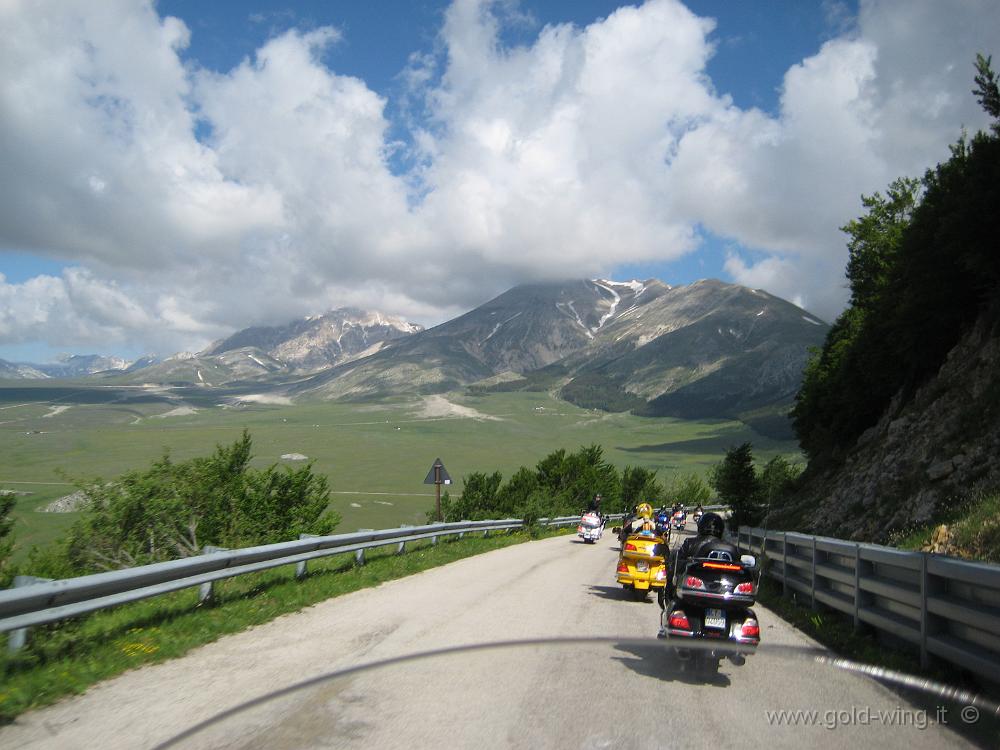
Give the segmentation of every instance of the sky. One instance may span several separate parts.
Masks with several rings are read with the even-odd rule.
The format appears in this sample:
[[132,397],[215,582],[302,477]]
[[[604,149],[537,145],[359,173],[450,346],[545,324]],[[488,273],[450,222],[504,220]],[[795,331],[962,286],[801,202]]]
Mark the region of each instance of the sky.
[[862,213],[861,198],[948,158],[948,145],[988,124],[971,92],[975,53],[1000,53],[1000,4],[992,0],[652,0],[639,4],[592,0],[402,0],[283,2],[272,0],[0,0],[0,359],[49,362],[61,353],[143,354],[193,351],[248,325],[272,325],[346,305],[397,314],[428,327],[467,311],[517,283],[573,278],[659,278],[674,285],[712,277],[767,290],[832,321],[847,303],[845,223]]

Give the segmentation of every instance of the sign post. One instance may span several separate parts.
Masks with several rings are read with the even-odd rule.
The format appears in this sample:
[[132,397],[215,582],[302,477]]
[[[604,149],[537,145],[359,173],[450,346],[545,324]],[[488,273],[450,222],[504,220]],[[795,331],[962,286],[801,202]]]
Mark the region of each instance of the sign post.
[[434,484],[436,488],[436,520],[441,523],[442,519],[440,497],[442,484],[450,485],[452,481],[440,458],[437,458],[433,464],[427,476],[424,481],[424,484]]

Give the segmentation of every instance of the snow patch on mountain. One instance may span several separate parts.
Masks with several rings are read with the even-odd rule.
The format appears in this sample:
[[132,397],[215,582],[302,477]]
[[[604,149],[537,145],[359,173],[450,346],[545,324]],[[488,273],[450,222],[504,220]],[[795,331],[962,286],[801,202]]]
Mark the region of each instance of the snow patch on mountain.
[[251,354],[247,352],[246,356],[254,362],[259,365],[264,369],[268,369],[268,366]]
[[605,279],[597,279],[593,282],[602,285],[622,287],[626,287],[632,290],[636,297],[646,289],[646,285],[644,283],[634,279],[629,281],[622,282]]
[[518,312],[513,315],[509,317],[501,322],[496,324],[490,334],[486,336],[482,343],[490,339],[502,326],[518,317],[522,312]]
[[[572,301],[564,303],[559,302],[555,303],[557,309],[568,317],[572,317],[589,338],[594,339],[593,335],[591,331],[583,322],[575,308]],[[564,304],[572,312],[572,316],[569,315],[563,307]]]
[[[596,286],[609,292],[614,297],[608,312],[600,318],[598,325],[591,330],[595,333],[600,330],[609,319],[613,317],[621,299],[620,295],[612,288],[604,283],[594,281]],[[628,284],[621,284],[621,286],[628,286]]]

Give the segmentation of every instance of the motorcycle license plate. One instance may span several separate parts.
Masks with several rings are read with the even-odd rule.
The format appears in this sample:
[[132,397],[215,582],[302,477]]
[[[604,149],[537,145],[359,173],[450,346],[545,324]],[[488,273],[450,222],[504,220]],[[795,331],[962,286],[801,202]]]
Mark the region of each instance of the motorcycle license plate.
[[649,563],[645,561],[638,561],[636,565],[637,572],[648,572],[649,568]]
[[724,611],[720,609],[711,608],[705,610],[705,615],[704,624],[706,628],[725,629],[726,625],[726,619]]

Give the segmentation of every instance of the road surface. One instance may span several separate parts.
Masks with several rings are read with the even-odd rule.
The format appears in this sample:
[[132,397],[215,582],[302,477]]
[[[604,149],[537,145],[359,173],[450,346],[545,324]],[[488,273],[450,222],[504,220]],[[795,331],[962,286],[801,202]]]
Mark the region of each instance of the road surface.
[[[730,748],[954,748],[971,746],[947,727],[930,724],[936,713],[913,705],[871,680],[816,663],[812,657],[786,658],[766,645],[817,648],[815,644],[762,607],[757,607],[764,646],[740,667],[724,660],[718,674],[691,675],[683,671],[670,648],[654,638],[660,615],[654,596],[644,603],[631,601],[614,581],[618,542],[608,533],[594,546],[566,536],[509,547],[328,601],[200,648],[181,659],[132,671],[54,706],[29,713],[0,731],[0,747],[80,749],[154,748],[221,711],[324,673],[410,654],[468,644],[540,638],[607,637],[648,640],[642,643],[541,645],[474,651],[406,662],[321,683],[236,715],[176,745],[185,748],[466,748]],[[776,716],[777,711],[817,711],[807,714]]]

